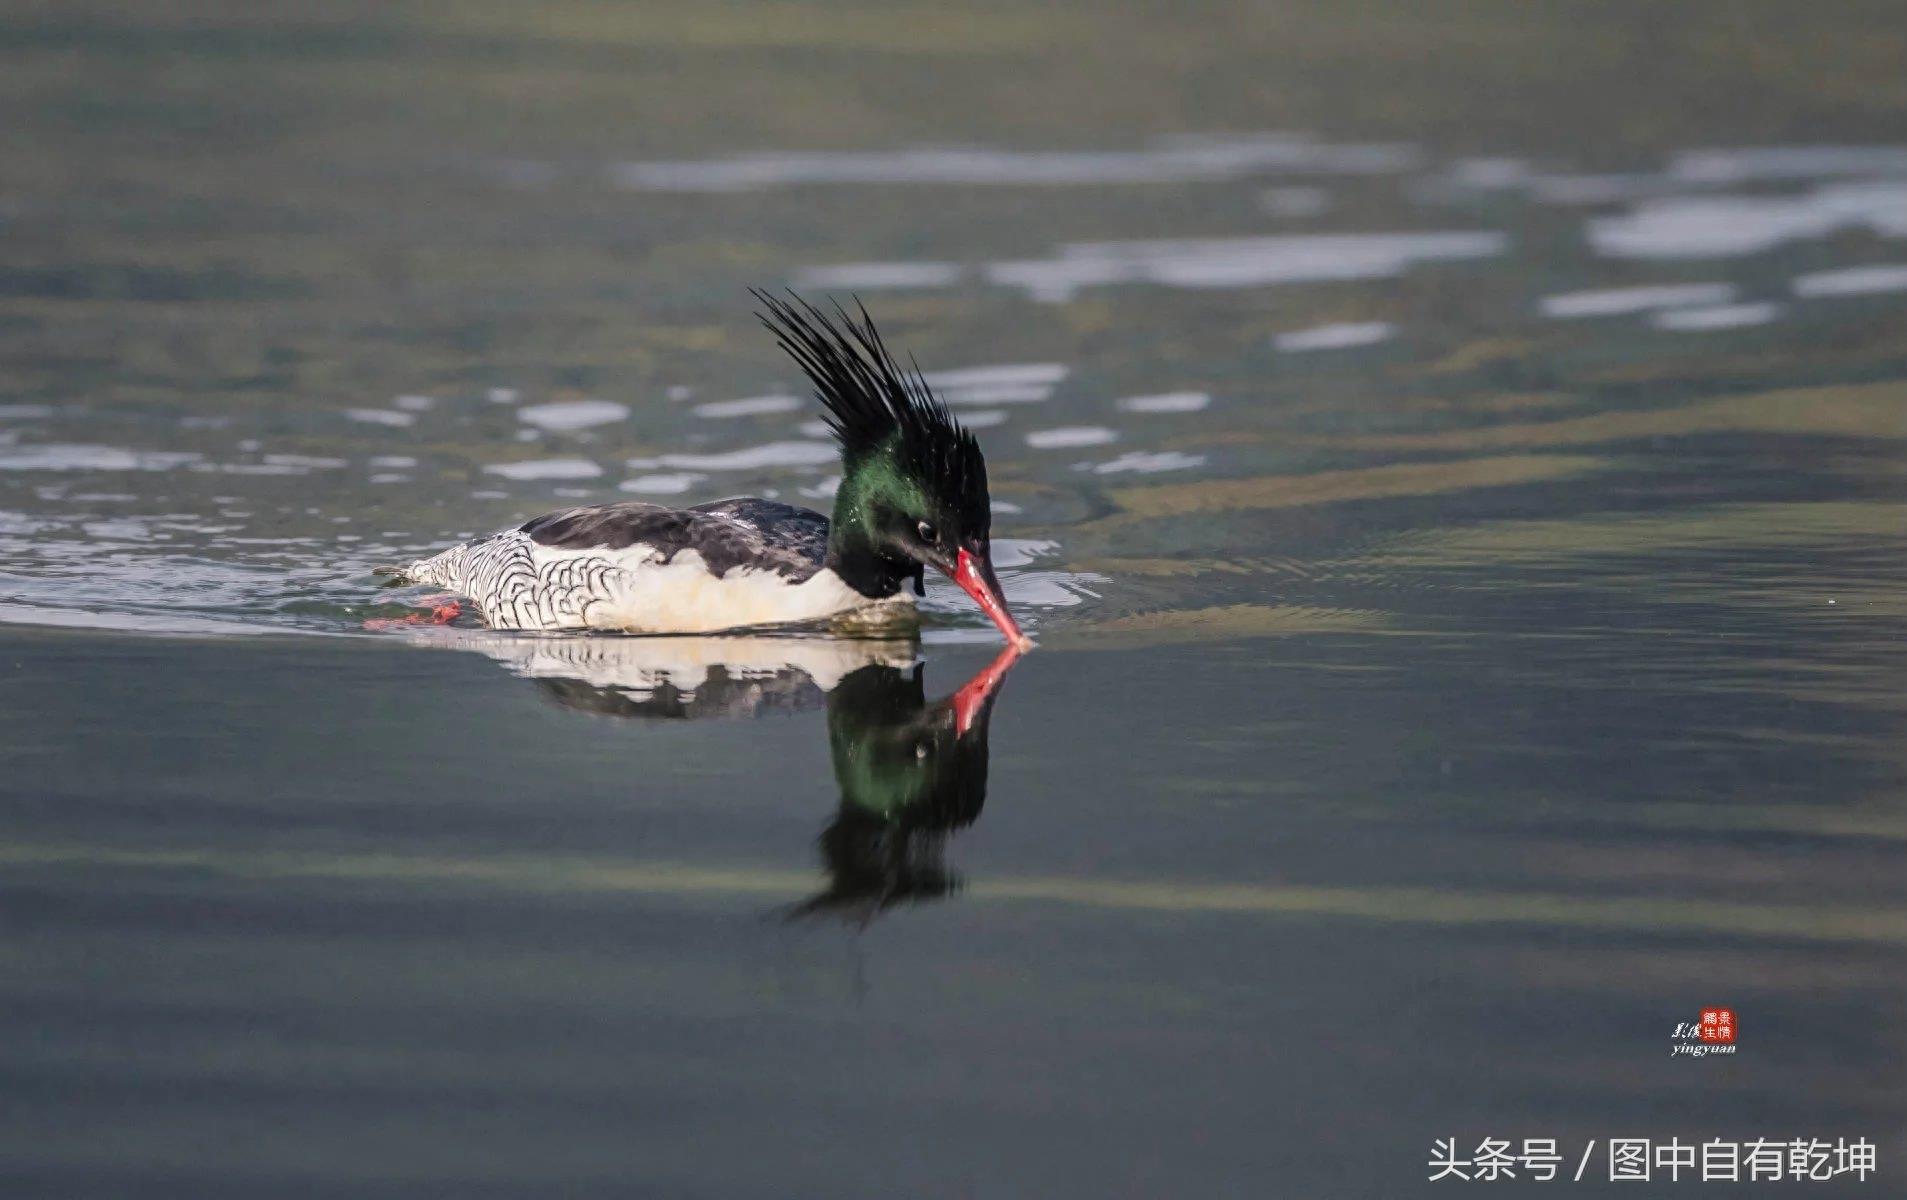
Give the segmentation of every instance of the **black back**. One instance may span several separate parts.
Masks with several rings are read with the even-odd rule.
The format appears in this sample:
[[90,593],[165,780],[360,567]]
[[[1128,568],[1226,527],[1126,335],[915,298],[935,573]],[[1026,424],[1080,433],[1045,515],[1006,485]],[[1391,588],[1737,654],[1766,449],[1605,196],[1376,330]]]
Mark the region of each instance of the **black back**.
[[793,505],[757,498],[732,498],[680,510],[638,500],[565,509],[532,519],[519,528],[539,545],[569,550],[649,548],[666,564],[684,550],[695,550],[716,577],[738,567],[772,570],[798,583],[813,576],[821,567],[827,546],[828,520],[821,514]]

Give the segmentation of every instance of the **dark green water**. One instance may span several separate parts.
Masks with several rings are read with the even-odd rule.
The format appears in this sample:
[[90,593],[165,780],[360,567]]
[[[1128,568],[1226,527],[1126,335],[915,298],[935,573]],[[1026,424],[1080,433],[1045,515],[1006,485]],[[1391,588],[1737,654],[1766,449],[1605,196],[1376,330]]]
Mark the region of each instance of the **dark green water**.
[[[0,1179],[8,1196],[1394,1196],[1455,1189],[1610,1191],[1605,1139],[1872,1139],[1880,1175],[1796,1189],[1888,1193],[1902,1139],[1907,532],[1907,49],[1886,5],[1527,5],[1503,3],[928,8],[839,4],[194,6],[16,5],[0,8]],[[825,506],[832,472],[787,370],[749,318],[746,286],[859,293],[976,427],[989,453],[1008,592],[1040,641],[966,738],[943,699],[989,663],[996,639],[950,587],[932,592],[920,647],[778,639],[508,639],[473,630],[367,635],[412,596],[378,591],[368,568],[585,497],[764,494]],[[1559,1138],[1563,1180],[1426,1185],[1433,1140]],[[1717,1005],[1740,1016],[1733,1056],[1672,1057],[1674,1027]]]

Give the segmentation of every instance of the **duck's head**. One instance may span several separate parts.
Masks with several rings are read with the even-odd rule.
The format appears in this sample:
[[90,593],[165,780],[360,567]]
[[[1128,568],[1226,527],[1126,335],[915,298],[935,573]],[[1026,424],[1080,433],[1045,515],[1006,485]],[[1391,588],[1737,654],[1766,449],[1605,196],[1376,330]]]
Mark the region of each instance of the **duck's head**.
[[1008,610],[990,556],[991,512],[985,461],[977,441],[934,395],[916,366],[899,367],[864,309],[856,304],[857,318],[838,305],[829,314],[791,295],[791,302],[757,291],[753,294],[765,306],[759,317],[809,378],[842,450],[843,472],[830,528],[829,564],[847,583],[868,596],[891,595],[909,579],[919,593],[927,566],[943,572],[969,594],[1016,648],[1031,645]]

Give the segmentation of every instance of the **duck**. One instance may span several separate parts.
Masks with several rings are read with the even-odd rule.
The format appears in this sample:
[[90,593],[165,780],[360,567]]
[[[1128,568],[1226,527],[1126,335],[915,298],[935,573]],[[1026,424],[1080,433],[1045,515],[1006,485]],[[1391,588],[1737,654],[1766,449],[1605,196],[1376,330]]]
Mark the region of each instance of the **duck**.
[[976,602],[1012,647],[1023,651],[1032,645],[1009,610],[990,555],[991,505],[985,459],[978,442],[933,391],[917,365],[900,366],[861,301],[826,311],[790,292],[786,299],[751,289],[761,308],[755,315],[806,377],[840,452],[841,476],[830,515],[771,499],[738,496],[680,508],[636,500],[564,508],[380,572],[398,584],[428,585],[450,592],[425,620],[456,620],[466,597],[491,629],[532,632],[601,630],[640,634],[707,634],[762,627],[819,624],[841,633],[872,634],[919,625],[915,606],[929,568],[948,577]]

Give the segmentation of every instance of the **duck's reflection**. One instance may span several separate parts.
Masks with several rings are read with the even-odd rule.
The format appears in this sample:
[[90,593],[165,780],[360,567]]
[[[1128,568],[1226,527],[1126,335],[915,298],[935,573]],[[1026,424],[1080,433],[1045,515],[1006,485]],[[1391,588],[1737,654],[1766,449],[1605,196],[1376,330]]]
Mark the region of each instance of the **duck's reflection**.
[[539,685],[553,701],[572,709],[632,719],[744,718],[825,706],[832,764],[841,795],[838,809],[818,840],[827,876],[824,888],[789,911],[795,916],[832,915],[864,923],[890,907],[936,899],[957,890],[960,878],[945,864],[948,836],[975,821],[984,805],[987,781],[989,720],[1003,680],[1019,655],[1009,647],[955,692],[929,703],[917,644],[911,640],[806,639],[778,637],[668,638],[545,637],[442,629],[420,632],[420,640],[478,650]]
[[948,834],[974,822],[984,805],[988,770],[988,725],[1000,684],[1018,655],[1010,646],[955,693],[928,705],[921,669],[862,668],[843,678],[828,698],[828,724],[833,765],[841,796],[838,812],[819,840],[830,881],[827,888],[795,909],[799,913],[836,913],[865,922],[891,906],[935,899],[956,890],[960,882],[944,861]]

